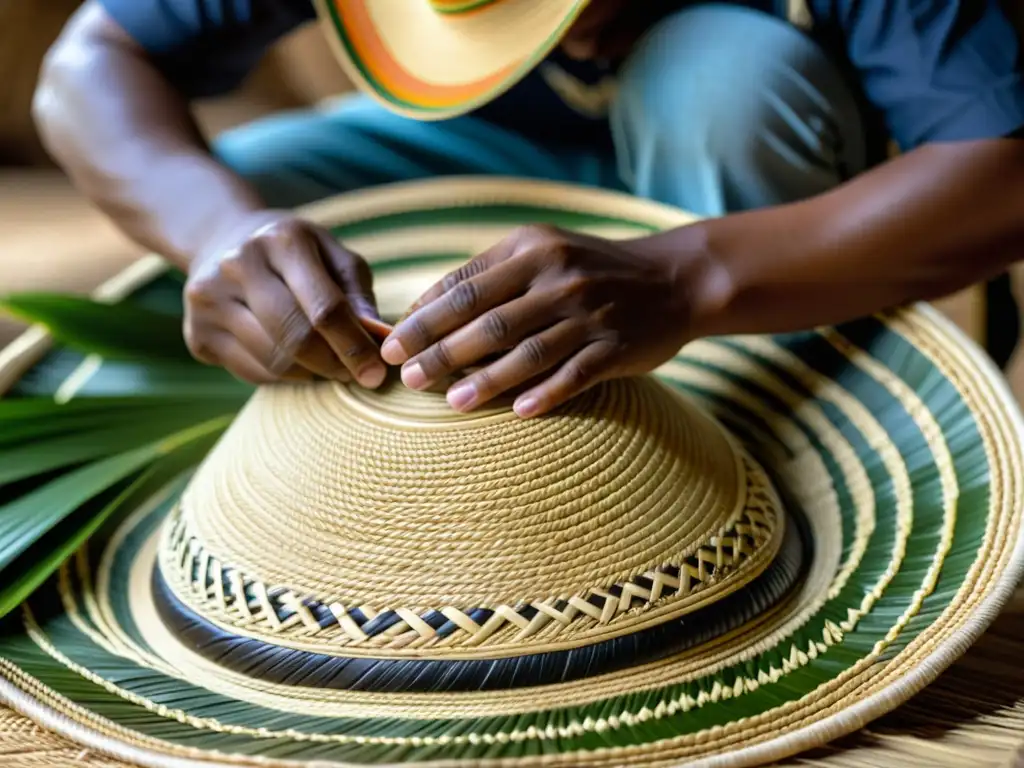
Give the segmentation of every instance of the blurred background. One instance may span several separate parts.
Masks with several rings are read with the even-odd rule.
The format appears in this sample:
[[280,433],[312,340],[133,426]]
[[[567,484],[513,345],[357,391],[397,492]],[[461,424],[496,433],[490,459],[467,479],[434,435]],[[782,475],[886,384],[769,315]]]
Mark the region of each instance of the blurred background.
[[[47,156],[37,138],[30,115],[31,100],[41,59],[81,0],[0,0],[0,292],[35,290],[88,291],[142,254],[76,193]],[[301,108],[338,95],[350,88],[316,26],[310,26],[279,42],[237,94],[196,105],[197,118],[209,137],[231,126],[273,111]],[[937,303],[942,310],[978,341],[985,318],[981,290],[971,289]],[[1024,400],[1024,357],[1019,352],[1010,369],[1010,380],[1018,396]],[[0,317],[0,346],[10,340],[19,330],[14,323]],[[1009,4],[1024,30],[1024,0],[1009,0]],[[1016,279],[1018,297],[1024,298],[1020,286],[1024,281]]]

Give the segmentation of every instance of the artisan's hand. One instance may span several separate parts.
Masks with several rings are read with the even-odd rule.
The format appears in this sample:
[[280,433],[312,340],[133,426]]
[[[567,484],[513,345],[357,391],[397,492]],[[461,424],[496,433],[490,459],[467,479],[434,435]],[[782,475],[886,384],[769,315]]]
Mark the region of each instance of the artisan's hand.
[[202,362],[222,366],[241,379],[255,383],[319,376],[347,382],[354,377],[361,385],[371,388],[381,385],[386,373],[377,345],[360,322],[359,317],[378,319],[367,262],[338,244],[328,232],[285,212],[268,211],[255,216],[239,228],[245,233],[193,260],[185,291],[185,337],[192,354]]
[[454,384],[446,394],[452,408],[469,411],[499,395],[529,385],[516,399],[514,409],[523,418],[543,414],[601,380],[648,372],[674,355],[691,336],[689,291],[680,287],[689,258],[644,250],[641,241],[616,242],[545,227],[524,227],[439,282],[420,298],[382,346],[382,355],[389,364],[404,364],[401,377],[408,387],[424,390],[498,353],[497,358]]

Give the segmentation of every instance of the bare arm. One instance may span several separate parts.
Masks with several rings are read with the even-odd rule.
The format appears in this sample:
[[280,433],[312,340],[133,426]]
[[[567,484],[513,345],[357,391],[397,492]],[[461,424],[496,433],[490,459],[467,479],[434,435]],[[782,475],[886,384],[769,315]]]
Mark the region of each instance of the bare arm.
[[94,2],[86,2],[72,19],[45,59],[33,107],[35,119],[46,147],[79,188],[139,244],[165,256],[185,270],[192,258],[264,206],[250,186],[213,159],[190,113],[188,103],[151,64],[143,50]]
[[483,355],[498,357],[447,390],[450,405],[467,411],[499,395],[530,386],[516,398],[515,409],[522,417],[544,413],[600,380],[650,371],[676,353],[683,344],[700,336],[785,332],[838,323],[909,302],[941,296],[1003,271],[1024,254],[1024,140],[1001,139],[937,144],[917,149],[828,193],[802,202],[704,220],[678,229],[631,241],[609,241],[544,227],[520,230],[426,292],[381,347],[386,362],[401,366],[406,385],[421,390],[478,365]]
[[285,211],[269,211],[250,186],[214,159],[191,116],[187,100],[161,73],[144,51],[94,0],[88,0],[69,24],[46,58],[34,106],[35,117],[47,148],[81,190],[139,244],[162,255],[189,274],[185,292],[184,337],[195,358],[224,367],[242,379],[260,383],[315,374],[341,380],[355,379],[365,386],[378,386],[386,375],[376,345],[359,318],[376,318],[370,273],[364,261],[338,244],[326,231]]
[[787,206],[728,216],[654,238],[651,244],[669,251],[699,244],[727,276],[724,290],[696,294],[718,297],[699,312],[698,335],[787,331],[835,323],[912,301],[935,299],[998,274],[1024,256],[1024,139],[996,139],[928,145],[895,159],[825,195]]

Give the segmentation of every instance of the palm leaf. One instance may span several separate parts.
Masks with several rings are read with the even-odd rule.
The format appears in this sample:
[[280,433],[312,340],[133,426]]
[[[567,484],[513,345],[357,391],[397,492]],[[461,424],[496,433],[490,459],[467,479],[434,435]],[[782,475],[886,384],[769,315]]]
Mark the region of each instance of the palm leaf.
[[22,440],[14,441],[0,439],[0,446],[7,442],[9,447],[0,447],[0,486],[33,477],[62,468],[121,453],[160,439],[184,424],[230,412],[221,402],[203,402],[187,405],[170,405],[142,413],[134,408],[126,408],[123,413],[112,409],[102,420],[90,419],[85,423],[89,426],[83,429],[80,424],[65,424],[62,432],[47,434],[29,433],[30,441],[23,442],[26,430],[22,430]]
[[[23,557],[10,568],[4,568],[18,553],[0,550],[0,619],[14,609],[59,568],[63,561],[77,550],[109,519],[120,511],[133,509],[203,457],[223,431],[231,419],[222,416],[182,431],[158,442],[90,465],[92,484],[75,482],[73,489],[53,482],[42,490],[51,496],[59,496],[65,502],[81,502],[83,492],[97,489],[105,480],[108,488],[120,484],[124,486],[111,500],[101,504],[89,514],[72,520],[62,529],[52,528],[54,534],[40,547],[30,546],[40,541],[38,537],[22,548]],[[3,525],[3,509],[0,509],[0,541],[4,540]],[[76,473],[71,473],[62,479],[70,480]]]
[[230,399],[240,403],[254,391],[252,386],[233,377],[221,368],[202,365],[192,362],[173,362],[159,363],[88,358],[84,355],[73,355],[63,347],[60,352],[50,355],[42,364],[31,370],[17,383],[12,393],[22,397],[51,397],[66,387],[71,377],[88,367],[87,376],[76,383],[73,394],[77,398],[132,398],[145,397],[205,400],[217,397]]
[[251,386],[234,378],[223,369],[200,364],[190,357],[182,336],[182,304],[170,301],[169,296],[180,295],[180,286],[172,274],[131,303],[108,304],[78,297],[43,293],[14,294],[0,300],[0,309],[28,321],[44,325],[57,342],[63,343],[22,378],[15,390],[15,394],[31,397],[56,394],[71,384],[73,396],[132,397],[170,397],[196,399],[223,397],[239,402],[252,392]]
[[74,349],[115,359],[154,361],[192,361],[182,336],[180,315],[155,311],[132,303],[108,304],[81,297],[47,293],[20,293],[0,300],[0,308],[23,320],[44,325],[58,339]]
[[181,332],[180,284],[163,277],[127,303],[102,303],[81,297],[42,293],[20,294],[0,299],[0,309],[47,328],[56,344],[0,403],[0,619],[33,593],[78,548],[109,519],[130,510],[159,487],[200,461],[252,391],[251,386],[235,379],[220,368],[201,365],[189,357]]
[[0,451],[13,447],[25,447],[28,442],[77,433],[86,434],[112,426],[126,426],[152,420],[165,425],[164,435],[216,415],[236,412],[240,401],[237,395],[231,398],[215,396],[194,398],[141,396],[137,397],[77,398],[66,403],[59,403],[48,397],[0,399]]
[[9,503],[0,506],[0,573],[44,534],[92,498],[146,466],[161,454],[160,444],[155,443],[124,452],[71,471]]

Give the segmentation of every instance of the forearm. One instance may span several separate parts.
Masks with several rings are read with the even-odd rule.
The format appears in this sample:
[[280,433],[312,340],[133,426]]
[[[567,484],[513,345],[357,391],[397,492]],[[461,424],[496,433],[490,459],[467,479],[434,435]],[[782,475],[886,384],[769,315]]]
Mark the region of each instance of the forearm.
[[656,237],[658,249],[697,238],[710,266],[699,273],[711,276],[716,287],[707,291],[704,305],[699,288],[694,295],[700,335],[785,332],[841,322],[911,302],[938,298],[997,274],[1024,255],[1024,141],[1008,140],[928,146],[898,158],[822,196],[799,203],[733,215],[700,223],[691,233],[686,228]]
[[101,9],[89,3],[71,22],[46,59],[34,103],[34,115],[46,147],[76,185],[130,237],[144,247],[160,253],[184,269],[197,252],[261,204],[255,193],[240,179],[214,160],[193,120],[186,102],[146,59],[142,51],[104,16]]

